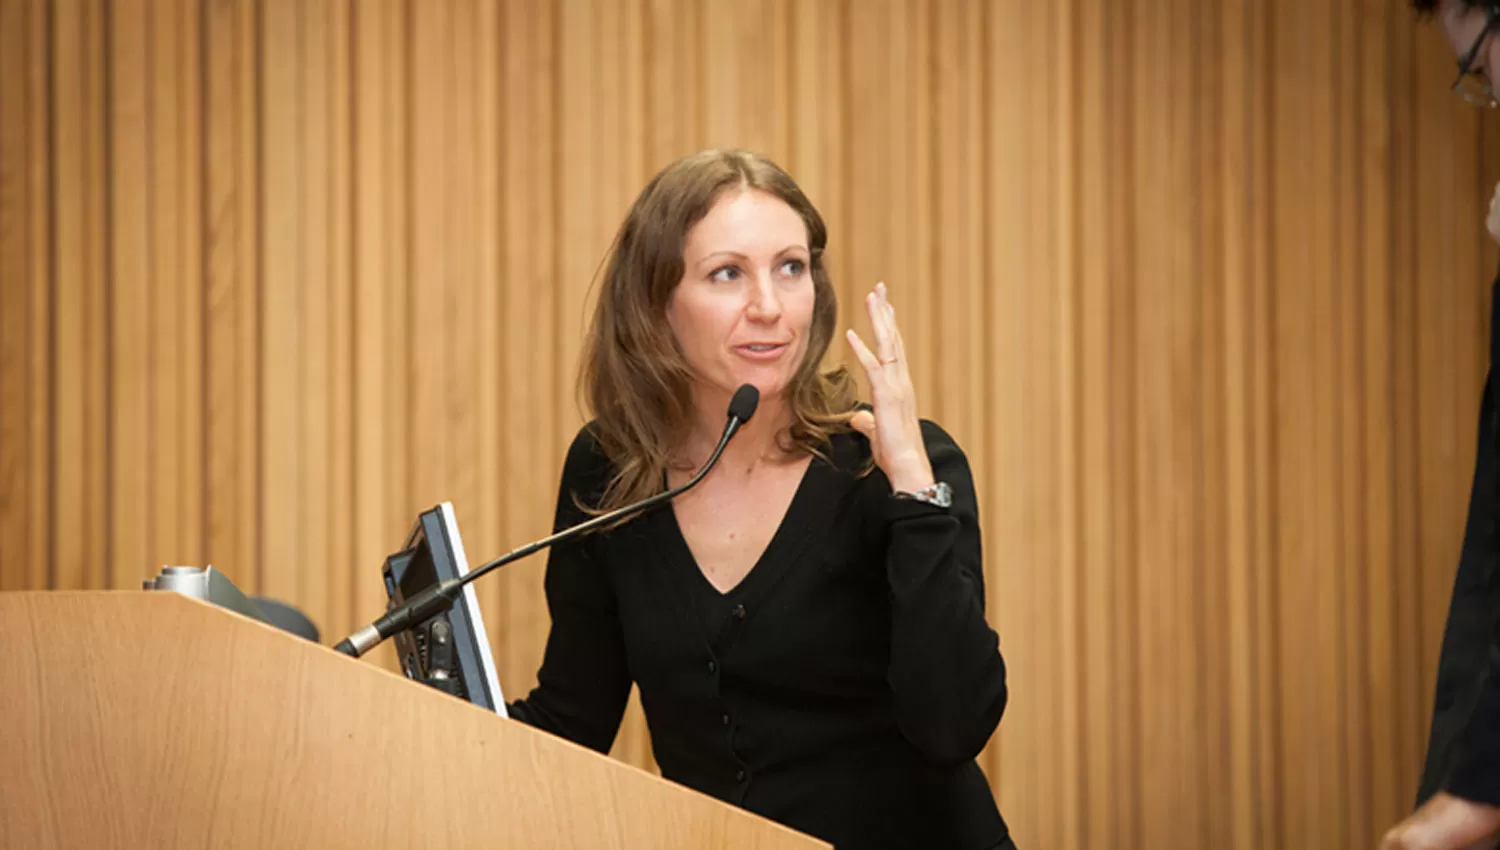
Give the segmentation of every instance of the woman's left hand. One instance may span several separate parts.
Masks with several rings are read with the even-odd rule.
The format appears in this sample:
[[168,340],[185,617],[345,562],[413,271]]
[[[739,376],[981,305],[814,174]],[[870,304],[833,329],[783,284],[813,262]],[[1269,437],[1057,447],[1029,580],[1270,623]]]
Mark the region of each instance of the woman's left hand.
[[865,370],[871,387],[873,411],[858,411],[851,420],[852,427],[869,438],[875,462],[887,476],[896,491],[914,492],[932,486],[935,481],[920,428],[917,406],[905,349],[884,282],[878,283],[874,291],[866,296],[866,304],[874,333],[875,347],[874,353],[852,329],[845,334],[851,348]]

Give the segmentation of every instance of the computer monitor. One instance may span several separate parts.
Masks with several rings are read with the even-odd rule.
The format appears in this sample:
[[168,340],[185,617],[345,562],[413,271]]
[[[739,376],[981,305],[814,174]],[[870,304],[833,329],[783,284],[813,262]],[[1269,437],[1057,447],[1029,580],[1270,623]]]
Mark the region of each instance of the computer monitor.
[[[392,636],[403,671],[412,679],[441,689],[506,717],[507,711],[474,588],[470,584],[447,612]],[[420,515],[402,550],[386,559],[383,572],[390,610],[435,583],[467,574],[469,567],[451,503],[444,502]]]

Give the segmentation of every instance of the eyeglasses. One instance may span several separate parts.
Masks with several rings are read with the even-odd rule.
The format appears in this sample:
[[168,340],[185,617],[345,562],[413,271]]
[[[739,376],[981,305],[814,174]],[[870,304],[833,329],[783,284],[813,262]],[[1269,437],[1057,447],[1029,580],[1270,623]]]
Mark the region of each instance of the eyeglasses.
[[1492,108],[1497,107],[1497,99],[1488,75],[1485,69],[1473,67],[1482,49],[1500,17],[1500,4],[1485,3],[1486,17],[1485,24],[1472,45],[1458,61],[1459,75],[1452,88],[1468,102],[1477,106]]

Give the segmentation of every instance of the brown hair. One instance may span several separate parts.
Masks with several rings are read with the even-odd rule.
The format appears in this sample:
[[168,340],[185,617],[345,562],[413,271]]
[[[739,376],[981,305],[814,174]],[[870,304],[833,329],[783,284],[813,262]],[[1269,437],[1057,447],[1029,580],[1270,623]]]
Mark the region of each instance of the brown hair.
[[834,334],[838,303],[823,257],[828,235],[822,217],[789,175],[763,155],[737,150],[705,150],[678,160],[660,171],[641,192],[622,224],[604,268],[594,314],[586,335],[579,373],[579,394],[593,421],[593,434],[616,472],[598,504],[584,507],[601,512],[647,497],[660,489],[674,447],[686,437],[693,414],[691,396],[692,375],[665,317],[671,294],[683,277],[685,237],[726,191],[738,188],[757,189],[778,197],[799,214],[807,228],[815,300],[806,354],[786,389],[786,399],[794,421],[782,439],[784,449],[820,455],[833,434],[845,429],[855,406],[855,383],[843,367],[825,373],[820,366]]

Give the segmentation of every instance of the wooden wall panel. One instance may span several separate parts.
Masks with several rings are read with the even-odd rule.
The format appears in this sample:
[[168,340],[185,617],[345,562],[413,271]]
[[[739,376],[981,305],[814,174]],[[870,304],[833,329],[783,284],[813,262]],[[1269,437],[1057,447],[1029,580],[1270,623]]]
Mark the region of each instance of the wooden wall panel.
[[[368,0],[0,0],[0,588],[131,587],[166,563],[213,563],[247,589],[297,602],[335,639],[380,610],[379,568],[423,508],[452,499],[475,564],[548,531],[562,453],[580,423],[573,377],[601,262],[628,204],[662,164],[709,144],[761,149],[784,163],[826,215],[842,324],[868,332],[861,296],[884,279],[898,306],[922,403],[968,449],[984,508],[988,605],[1010,664],[1013,702],[982,762],[1023,847],[1367,848],[1410,804],[1426,738],[1439,642],[1467,501],[1495,251],[1481,215],[1500,170],[1500,124],[1450,96],[1447,46],[1398,3],[952,0]],[[506,691],[530,687],[548,628],[538,558],[513,566],[479,590]],[[633,699],[614,755],[650,768],[650,743]]]
[[[120,565],[149,563],[156,558],[149,541],[156,507],[152,456],[158,447],[153,439],[150,416],[155,387],[151,367],[157,345],[149,323],[154,299],[160,286],[151,249],[157,214],[154,174],[156,143],[150,132],[156,104],[149,82],[156,51],[148,21],[156,7],[137,0],[98,8],[95,13],[106,18],[104,52],[93,54],[106,59],[107,102],[101,103],[108,168],[103,207],[108,218],[102,250],[107,264],[102,288],[108,309],[104,335],[107,342],[108,407],[101,417],[85,416],[83,424],[107,429],[107,455],[102,462],[75,457],[67,459],[90,473],[101,466],[106,470],[109,525],[107,557],[82,566],[88,581],[97,569],[105,586],[116,587],[136,572]],[[76,210],[88,217],[99,207],[91,204]],[[61,375],[73,372],[60,361]],[[67,340],[59,338],[59,349],[69,348]],[[60,304],[60,314],[68,314],[67,304]],[[99,296],[92,292],[84,297],[91,301]]]
[[[555,54],[559,11],[553,5],[511,0],[504,5],[500,56],[502,143],[500,180],[502,264],[500,270],[500,313],[508,327],[528,327],[527,333],[502,333],[500,352],[501,417],[499,434],[503,540],[494,554],[550,532],[557,489],[557,470],[548,468],[560,442],[553,414],[559,397],[571,397],[571,383],[552,369],[556,348],[557,281],[552,271],[558,258],[557,127],[555,92],[558,69]],[[542,563],[538,558],[509,566],[495,578],[502,595],[499,621],[506,631],[491,630],[505,693],[518,695],[531,686],[544,646],[548,619],[541,589]]]
[[7,118],[0,126],[0,401],[0,467],[0,539],[5,539],[6,569],[0,571],[0,589],[46,586],[51,555],[46,527],[50,513],[50,411],[51,366],[48,345],[51,288],[50,219],[51,187],[47,184],[51,159],[47,78],[51,50],[43,8],[22,0],[8,0],[0,5],[0,114]]
[[[29,9],[26,3],[6,1],[0,8],[0,114],[27,117],[28,121],[8,120],[0,130],[0,270],[0,323],[0,398],[8,402],[0,405],[0,445],[29,446],[27,397],[28,335],[28,259],[31,225],[27,217],[31,193],[28,170],[32,159],[28,143],[30,114],[27,90],[31,32],[28,26]],[[10,451],[0,463],[0,537],[21,542],[15,551],[20,558],[26,556],[28,479],[25,454]],[[5,589],[22,575],[0,576]]]

